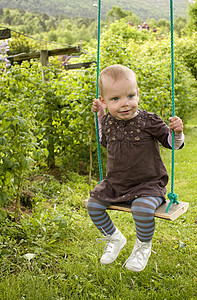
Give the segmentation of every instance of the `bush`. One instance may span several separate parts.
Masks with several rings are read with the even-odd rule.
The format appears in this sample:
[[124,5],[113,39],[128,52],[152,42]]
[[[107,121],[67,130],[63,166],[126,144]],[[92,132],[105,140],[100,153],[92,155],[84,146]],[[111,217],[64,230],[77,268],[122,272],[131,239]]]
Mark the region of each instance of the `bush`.
[[[93,121],[93,115],[91,111],[92,101],[96,95],[96,65],[92,64],[91,68],[71,71],[59,70],[51,63],[49,67],[45,67],[44,70],[47,80],[44,84],[42,77],[42,68],[40,63],[31,61],[12,66],[7,73],[3,72],[1,76],[3,87],[0,91],[1,134],[0,147],[1,158],[0,163],[1,176],[0,181],[2,199],[6,199],[7,195],[15,195],[20,180],[22,184],[21,174],[25,173],[32,163],[40,168],[45,167],[54,167],[62,164],[64,169],[85,173],[89,171],[90,134]],[[135,29],[129,30],[133,36],[125,35],[126,26],[120,29],[120,35],[111,29],[117,27],[116,22],[109,30],[105,32],[101,40],[100,69],[114,63],[123,64],[135,71],[140,89],[140,108],[157,113],[167,122],[171,112],[171,69],[170,42],[168,38],[157,40],[147,32],[141,33]],[[196,53],[191,45],[186,52],[187,39],[176,39],[175,80],[175,94],[176,112],[186,123],[196,103],[196,81],[190,72],[196,67],[195,63]],[[93,175],[98,176],[98,168],[95,134],[92,142],[93,164]],[[78,60],[82,61],[96,61],[96,49],[88,49],[89,54],[84,55]],[[192,40],[195,44],[195,34]],[[193,52],[193,56],[188,55]]]
[[196,47],[197,43],[197,32],[190,37],[187,37],[179,39],[177,39],[176,44],[177,42],[176,48],[177,56],[178,54],[180,60],[182,60],[189,70],[196,80],[197,80],[197,51]]

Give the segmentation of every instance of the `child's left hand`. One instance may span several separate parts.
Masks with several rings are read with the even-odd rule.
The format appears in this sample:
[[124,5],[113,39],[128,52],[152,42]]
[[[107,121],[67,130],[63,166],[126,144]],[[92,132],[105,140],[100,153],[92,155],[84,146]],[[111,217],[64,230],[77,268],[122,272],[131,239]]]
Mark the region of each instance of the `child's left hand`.
[[174,130],[175,134],[175,135],[180,133],[183,132],[183,125],[182,121],[179,117],[175,116],[174,117],[170,117],[169,120],[169,126],[170,130]]

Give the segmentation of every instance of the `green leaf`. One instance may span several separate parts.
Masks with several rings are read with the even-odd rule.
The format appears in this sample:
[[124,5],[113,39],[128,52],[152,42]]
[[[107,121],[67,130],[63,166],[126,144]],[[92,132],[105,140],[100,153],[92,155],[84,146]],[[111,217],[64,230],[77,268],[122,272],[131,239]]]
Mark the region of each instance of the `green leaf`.
[[6,144],[7,140],[5,137],[0,137],[0,145],[2,145],[2,146]]
[[3,191],[0,191],[0,204],[1,206],[5,205],[6,201],[7,203],[8,198],[7,193]]
[[1,209],[0,210],[0,223],[4,221],[5,221],[6,217],[7,219],[7,215],[6,211],[5,211]]

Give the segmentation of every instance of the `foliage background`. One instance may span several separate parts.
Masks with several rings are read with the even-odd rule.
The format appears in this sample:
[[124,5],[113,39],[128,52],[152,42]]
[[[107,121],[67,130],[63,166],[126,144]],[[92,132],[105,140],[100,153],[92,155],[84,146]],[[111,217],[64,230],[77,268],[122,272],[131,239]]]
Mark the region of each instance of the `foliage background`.
[[[1,203],[5,203],[14,194],[20,193],[26,172],[33,168],[47,167],[47,156],[50,160],[49,152],[51,145],[55,158],[55,163],[52,167],[59,166],[86,174],[90,171],[90,145],[92,146],[93,162],[92,172],[94,177],[98,175],[95,134],[91,142],[91,124],[94,124],[91,108],[91,104],[96,92],[96,65],[94,64],[88,69],[65,71],[61,66],[61,60],[52,57],[48,67],[44,67],[45,76],[47,80],[43,82],[43,68],[38,61],[23,62],[21,65],[15,64],[6,72],[2,72],[1,83],[3,87],[0,91],[1,105],[1,143],[0,147],[1,155]],[[122,18],[111,23],[106,29],[102,31],[101,44],[100,69],[115,63],[123,64],[134,70],[137,75],[138,83],[140,90],[140,108],[157,113],[168,123],[168,119],[171,114],[171,68],[170,39],[169,35],[161,36],[145,29],[140,31],[133,27],[129,26],[125,19]],[[189,37],[175,37],[175,93],[176,113],[186,123],[192,110],[196,108],[196,60],[197,54],[196,47],[191,46],[196,43],[196,34]],[[96,61],[96,41],[89,44],[84,44],[83,54],[78,58],[72,58],[72,62]],[[12,40],[10,44],[11,49],[18,47],[37,47],[30,43],[27,37],[20,36]],[[105,150],[103,154],[105,166]]]
[[[91,129],[94,125],[91,105],[96,93],[96,66],[95,62],[89,69],[65,70],[63,62],[64,57],[50,58],[48,67],[42,67],[39,60],[31,60],[9,66],[6,53],[12,54],[54,48],[55,44],[37,41],[13,32],[11,40],[0,47],[0,127],[0,298],[4,300],[33,299],[39,300],[48,299],[122,299],[124,294],[124,299],[195,299],[196,295],[196,193],[196,131],[196,106],[197,102],[196,85],[197,74],[196,25],[197,15],[193,14],[195,8],[189,16],[189,22],[184,18],[178,17],[175,22],[175,90],[176,112],[184,120],[186,139],[186,146],[180,151],[176,151],[175,168],[175,187],[180,201],[186,201],[190,203],[189,211],[173,223],[156,219],[157,225],[152,248],[158,253],[152,254],[145,271],[134,274],[124,269],[122,265],[130,253],[135,240],[135,226],[129,214],[110,212],[117,226],[128,237],[128,245],[115,263],[109,266],[100,266],[99,259],[104,245],[94,245],[98,234],[83,205],[83,200],[88,198],[88,193],[98,181],[98,169],[95,133],[91,136]],[[171,112],[170,40],[168,20],[149,20],[150,31],[135,29],[141,20],[130,11],[124,11],[115,6],[107,15],[106,20],[102,21],[101,52],[101,68],[113,63],[125,64],[136,72],[140,91],[140,108],[158,113],[167,123]],[[87,18],[65,19],[65,16],[58,16],[5,9],[0,11],[0,21],[3,26],[27,33],[37,38],[69,44],[81,41],[83,56],[70,58],[69,64],[96,60],[96,21]],[[171,157],[168,150],[161,148],[162,157],[169,173]],[[53,148],[55,159],[55,167],[49,169],[49,146]],[[17,224],[14,210],[19,208],[16,199],[21,201],[20,211],[21,217]],[[93,160],[92,179],[88,178],[91,151]],[[103,168],[105,172],[106,153],[102,148]],[[135,27],[128,25],[128,21],[132,21]],[[156,25],[157,33],[151,32]],[[43,71],[47,80],[43,82]]]
[[[95,9],[93,8],[94,0],[77,0],[73,2],[69,1],[57,0],[55,2],[50,0],[44,1],[22,0],[18,1],[14,0],[1,0],[1,8],[15,8],[23,10],[34,11],[39,11],[50,15],[63,14],[69,17],[76,17],[80,16],[84,18],[95,18]],[[127,10],[131,10],[137,15],[144,20],[148,18],[157,18],[157,19],[169,17],[169,4],[167,1],[155,0],[151,0],[147,1],[143,0],[102,0],[102,16],[106,17],[107,12],[114,6],[118,6],[123,9]],[[186,15],[187,4],[185,0],[174,0],[174,5],[175,17],[180,16],[185,17]]]

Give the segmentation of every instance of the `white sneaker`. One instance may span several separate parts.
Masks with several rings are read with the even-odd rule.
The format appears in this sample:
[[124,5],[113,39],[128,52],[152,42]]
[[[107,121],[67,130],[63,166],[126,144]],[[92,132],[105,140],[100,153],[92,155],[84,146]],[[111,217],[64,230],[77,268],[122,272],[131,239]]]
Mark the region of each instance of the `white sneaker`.
[[131,254],[124,264],[127,269],[131,271],[133,271],[140,272],[141,271],[145,268],[151,253],[151,241],[147,243],[145,242],[141,242],[137,237],[133,250]]
[[116,227],[116,231],[111,235],[108,235],[103,238],[99,239],[97,239],[98,242],[102,242],[107,241],[103,254],[100,260],[100,264],[106,264],[104,265],[112,263],[116,259],[119,254],[121,250],[126,244],[127,240],[126,239],[118,229]]

